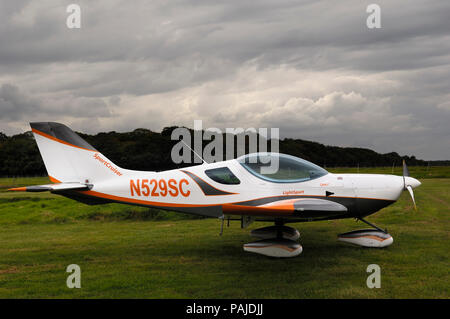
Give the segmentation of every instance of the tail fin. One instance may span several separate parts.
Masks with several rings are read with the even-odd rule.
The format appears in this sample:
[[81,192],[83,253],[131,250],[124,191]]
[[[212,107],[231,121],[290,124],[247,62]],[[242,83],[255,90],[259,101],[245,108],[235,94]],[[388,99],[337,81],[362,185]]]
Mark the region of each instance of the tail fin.
[[60,123],[48,122],[36,122],[30,124],[33,133],[46,168],[51,181],[58,183],[65,182],[94,183],[111,178],[122,176],[122,169],[115,165],[88,143],[68,127]]

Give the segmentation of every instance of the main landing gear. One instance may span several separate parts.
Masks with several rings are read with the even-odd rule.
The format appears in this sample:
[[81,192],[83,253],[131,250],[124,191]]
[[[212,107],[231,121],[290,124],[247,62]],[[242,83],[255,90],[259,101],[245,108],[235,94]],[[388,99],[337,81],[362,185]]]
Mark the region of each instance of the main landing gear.
[[[255,253],[271,257],[283,258],[290,257],[295,257],[301,254],[303,249],[299,242],[300,234],[297,229],[284,225],[283,220],[276,220],[275,225],[252,230],[250,235],[260,240],[249,243],[243,245],[244,251]],[[374,228],[356,230],[344,233],[338,235],[338,240],[341,241],[365,247],[378,247],[376,248],[387,247],[393,243],[393,238],[387,231],[382,229],[360,217],[356,218],[369,225]],[[245,228],[251,223],[251,219],[246,220],[242,218],[240,227]],[[222,225],[220,234],[222,234],[224,218],[222,218]]]
[[380,248],[389,246],[393,243],[393,239],[391,235],[387,231],[382,229],[360,217],[358,219],[369,225],[373,227],[372,229],[364,229],[352,231],[344,233],[338,235],[338,240],[349,243],[365,247],[373,247]]
[[242,248],[246,251],[261,254],[266,256],[282,258],[283,257],[294,257],[299,255],[303,250],[301,245],[296,241],[300,238],[300,234],[298,230],[294,228],[286,226],[281,222],[277,221],[274,226],[270,226],[257,229],[251,231],[251,236],[261,239],[251,243],[244,244]]

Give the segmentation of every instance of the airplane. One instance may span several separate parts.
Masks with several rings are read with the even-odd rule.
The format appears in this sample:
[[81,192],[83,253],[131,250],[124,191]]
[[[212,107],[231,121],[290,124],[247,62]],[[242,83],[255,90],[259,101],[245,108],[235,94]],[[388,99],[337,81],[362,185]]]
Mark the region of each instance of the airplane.
[[[297,240],[301,237],[298,230],[285,225],[291,223],[349,218],[362,221],[373,228],[352,231],[338,235],[338,240],[365,247],[386,247],[393,243],[393,238],[388,232],[369,222],[364,218],[397,201],[404,189],[409,192],[415,207],[413,189],[422,184],[410,176],[406,165],[403,161],[403,176],[372,174],[334,174],[306,160],[285,154],[266,152],[246,154],[235,159],[158,172],[127,170],[116,165],[64,124],[52,122],[35,122],[30,125],[52,184],[12,188],[11,191],[43,192],[48,191],[90,205],[113,203],[123,203],[218,218],[222,221],[220,234],[222,235],[224,220],[239,220],[243,229],[255,221],[271,222],[275,225],[252,230],[251,235],[259,240],[244,245],[243,250],[272,257],[296,257],[304,250]],[[265,165],[274,159],[278,160],[278,170],[269,174],[264,172]]]

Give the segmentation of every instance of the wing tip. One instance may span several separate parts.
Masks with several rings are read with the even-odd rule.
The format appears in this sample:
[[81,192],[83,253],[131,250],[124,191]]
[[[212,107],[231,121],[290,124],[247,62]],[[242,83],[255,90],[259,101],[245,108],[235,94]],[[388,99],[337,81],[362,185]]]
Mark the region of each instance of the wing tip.
[[15,188],[11,188],[6,191],[27,191],[27,187],[19,187]]

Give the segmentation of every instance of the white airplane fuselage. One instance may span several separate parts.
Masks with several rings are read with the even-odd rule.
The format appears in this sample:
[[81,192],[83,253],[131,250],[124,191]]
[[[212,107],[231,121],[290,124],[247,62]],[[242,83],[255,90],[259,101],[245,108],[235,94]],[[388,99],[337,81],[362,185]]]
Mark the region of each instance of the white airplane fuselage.
[[[18,188],[13,190],[38,191],[49,191],[90,204],[100,204],[108,202],[118,202],[215,217],[234,216],[251,216],[257,220],[281,220],[285,222],[318,220],[367,216],[396,201],[404,189],[419,187],[420,182],[408,176],[403,176],[368,174],[333,174],[314,164],[293,156],[275,153],[255,153],[242,156],[236,159],[159,172],[139,171],[125,169],[118,167],[69,128],[62,124],[49,122],[30,123],[50,178],[55,184]],[[262,168],[266,159],[277,160],[279,167],[270,175],[264,175]]]
[[[362,217],[369,215],[395,202],[400,196],[404,188],[404,181],[402,176],[375,174],[329,174],[312,180],[301,182],[276,183],[260,179],[249,172],[236,160],[230,160],[222,162],[207,164],[160,172],[131,171],[120,169],[122,176],[100,182],[92,181],[93,187],[88,191],[82,192],[86,195],[131,204],[153,207],[190,213],[200,210],[206,215],[217,216],[220,210],[226,215],[250,215],[258,219],[270,219],[317,220],[333,218]],[[293,212],[288,215],[284,210],[278,215],[274,211],[263,212],[241,209],[233,209],[247,203],[251,206],[257,206],[285,200],[302,198],[321,198],[339,203],[347,207],[348,211],[337,214],[333,212],[328,214]],[[223,185],[212,180],[205,174],[205,170],[226,167],[239,177],[240,184],[234,185]],[[410,177],[406,177],[414,187],[421,185],[418,181]]]

